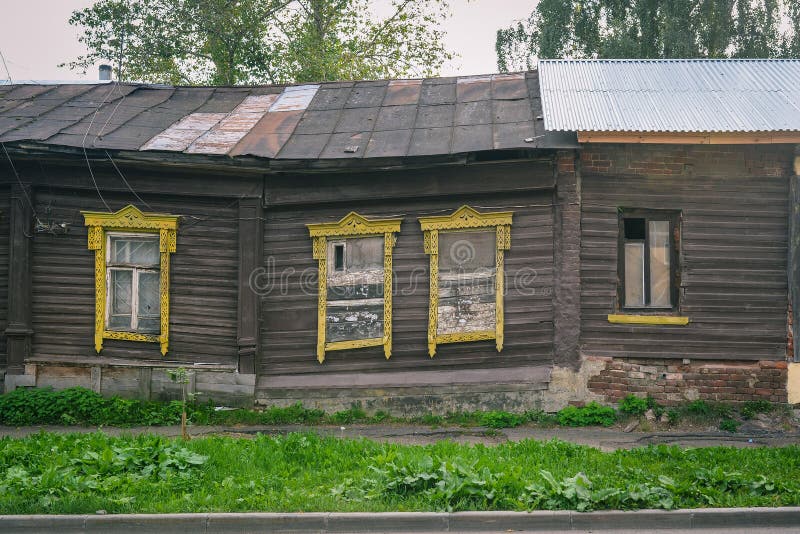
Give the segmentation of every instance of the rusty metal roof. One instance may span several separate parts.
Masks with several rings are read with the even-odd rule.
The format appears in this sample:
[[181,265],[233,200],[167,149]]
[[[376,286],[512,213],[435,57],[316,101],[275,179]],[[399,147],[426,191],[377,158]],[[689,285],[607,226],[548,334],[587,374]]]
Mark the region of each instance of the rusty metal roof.
[[0,142],[25,142],[81,148],[268,158],[301,160],[314,159],[379,158],[454,154],[505,149],[574,146],[574,140],[555,135],[549,145],[542,124],[537,72],[451,78],[347,82],[283,86],[243,87],[178,87],[159,85],[114,83],[108,84],[10,85],[0,86]]
[[538,67],[540,78],[546,131],[712,132],[765,132],[800,131],[800,60],[756,60],[677,59],[673,60],[541,60]]

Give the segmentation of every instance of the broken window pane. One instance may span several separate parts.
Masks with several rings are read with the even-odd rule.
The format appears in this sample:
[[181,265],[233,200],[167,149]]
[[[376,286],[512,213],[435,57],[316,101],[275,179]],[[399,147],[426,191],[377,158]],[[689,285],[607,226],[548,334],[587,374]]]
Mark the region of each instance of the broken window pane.
[[334,271],[343,271],[345,268],[344,263],[345,255],[345,247],[343,243],[333,243],[334,251]]
[[374,237],[349,238],[341,242],[329,243],[328,248],[329,266],[327,276],[327,291],[326,340],[332,342],[381,338],[383,334],[384,241],[383,235]]
[[439,232],[439,289],[437,334],[488,331],[495,331],[495,309],[496,233],[494,229],[486,231]]
[[650,306],[667,307],[671,306],[670,283],[670,241],[669,237],[670,225],[668,221],[649,221],[649,227],[650,293]]
[[645,305],[644,277],[644,242],[626,242],[624,246],[625,260],[625,306],[630,307],[641,307]]

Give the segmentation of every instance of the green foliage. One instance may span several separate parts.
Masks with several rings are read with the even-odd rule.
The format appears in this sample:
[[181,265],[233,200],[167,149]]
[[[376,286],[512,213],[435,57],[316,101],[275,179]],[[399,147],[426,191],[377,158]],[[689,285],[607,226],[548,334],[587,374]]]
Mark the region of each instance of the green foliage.
[[330,417],[330,421],[335,424],[351,424],[355,422],[362,422],[368,419],[366,412],[359,406],[352,406],[350,409],[342,411],[336,412]]
[[424,415],[412,418],[411,421],[415,423],[426,425],[435,426],[439,426],[443,424],[445,420],[444,416],[433,414],[424,414]]
[[507,428],[516,427],[526,422],[525,416],[524,416],[502,411],[490,411],[482,414],[480,421],[481,425],[496,429],[501,428]]
[[261,424],[273,425],[288,424],[305,424],[316,423],[322,420],[325,414],[324,411],[317,409],[307,409],[299,402],[291,406],[283,408],[281,407],[271,407],[261,412],[259,419]]
[[499,71],[530,70],[536,58],[665,58],[726,57],[749,58],[796,57],[800,51],[800,2],[793,0],[782,2],[771,0],[645,0],[634,2],[620,2],[616,0],[540,0],[528,18],[507,28],[498,30],[495,44]]
[[686,405],[686,413],[697,416],[709,416],[711,413],[711,408],[707,402],[703,400],[695,400]]
[[642,415],[649,409],[648,400],[631,394],[630,394],[619,401],[619,410],[623,413],[631,415]]
[[186,442],[151,436],[111,437],[100,433],[68,435],[41,433],[22,439],[0,438],[0,514],[53,513],[86,514],[102,509],[112,513],[347,511],[430,511],[451,510],[614,509],[770,506],[795,506],[800,504],[800,447],[739,449],[722,447],[685,449],[657,446],[610,452],[554,440],[547,442],[526,440],[489,447],[443,442],[425,446],[411,446],[292,433],[280,436],[257,435],[252,439],[202,436]]
[[118,80],[184,84],[210,84],[275,83],[429,75],[436,72],[451,55],[444,47],[440,23],[451,15],[448,0],[389,0],[378,17],[368,0],[100,0],[87,8],[73,12],[68,22],[81,31],[79,40],[89,52],[66,65],[84,71],[99,61],[113,63]]
[[764,400],[758,400],[754,401],[747,401],[742,404],[739,411],[742,417],[748,420],[753,418],[758,414],[764,414],[769,413],[773,410],[774,406],[772,403]]
[[102,425],[160,425],[180,423],[182,407],[180,400],[168,403],[158,402],[146,402],[116,398],[106,399],[91,390],[79,387],[75,387],[55,392],[52,388],[19,388],[5,395],[0,395],[0,424],[15,426],[39,424],[63,424],[70,425],[79,424]]
[[602,406],[594,402],[592,402],[583,407],[568,406],[558,412],[557,416],[559,424],[566,426],[612,426],[616,420],[616,412],[612,407]]
[[380,467],[370,466],[376,477],[368,479],[368,484],[372,487],[363,495],[372,496],[377,492],[392,496],[420,496],[436,509],[448,511],[490,508],[497,495],[498,475],[492,472],[486,467],[477,470],[474,463],[467,465],[458,458],[447,460],[425,456],[420,460],[416,460],[407,464],[390,462]]
[[[166,485],[180,486],[189,483],[195,471],[207,462],[209,458],[157,436],[139,436],[122,440],[99,433],[82,435],[61,435],[41,433],[22,440],[14,440],[7,438],[0,440],[0,494],[29,501],[32,507],[44,511],[82,495],[92,494],[118,505],[128,505],[134,502],[134,498],[126,495],[129,487],[139,485],[155,486]],[[0,504],[0,508],[7,508],[8,504]]]
[[733,419],[722,419],[719,425],[719,429],[727,432],[736,433],[741,423]]

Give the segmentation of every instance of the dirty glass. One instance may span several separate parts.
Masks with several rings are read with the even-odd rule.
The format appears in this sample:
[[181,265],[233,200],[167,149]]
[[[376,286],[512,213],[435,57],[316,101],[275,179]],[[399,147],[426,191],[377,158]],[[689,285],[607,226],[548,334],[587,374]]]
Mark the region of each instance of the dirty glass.
[[630,307],[643,307],[645,303],[644,276],[644,242],[626,242],[624,246],[625,259],[625,306]]
[[669,232],[670,225],[668,221],[649,221],[649,246],[650,276],[650,305],[656,307],[667,307],[671,306],[670,283],[670,245]]
[[145,333],[157,333],[160,329],[160,299],[159,286],[160,278],[158,272],[139,271],[138,300],[138,331]]
[[496,296],[495,288],[496,260],[496,230],[489,231],[457,231],[439,232],[439,288],[437,334],[444,334],[489,331],[494,331]]
[[326,312],[326,338],[327,342],[350,341],[381,338],[383,334],[384,302],[384,236],[353,238],[328,243],[327,303]]
[[133,271],[128,269],[111,269],[109,282],[111,293],[109,315],[109,328],[114,329],[127,329],[131,328],[132,320],[132,287]]

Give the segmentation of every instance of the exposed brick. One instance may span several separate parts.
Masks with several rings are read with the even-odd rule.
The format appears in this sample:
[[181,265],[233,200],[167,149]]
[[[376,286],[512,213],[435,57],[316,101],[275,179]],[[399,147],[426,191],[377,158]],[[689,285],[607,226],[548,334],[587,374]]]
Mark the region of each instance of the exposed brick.
[[701,399],[729,402],[742,402],[761,399],[785,403],[787,372],[781,364],[786,362],[765,361],[749,363],[739,361],[697,362],[683,364],[681,359],[650,359],[620,358],[603,360],[607,366],[596,376],[591,378],[587,384],[589,390],[603,396],[608,402],[615,402],[629,394],[648,395],[665,405],[685,402],[684,393],[689,389],[697,390]]

